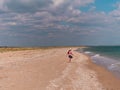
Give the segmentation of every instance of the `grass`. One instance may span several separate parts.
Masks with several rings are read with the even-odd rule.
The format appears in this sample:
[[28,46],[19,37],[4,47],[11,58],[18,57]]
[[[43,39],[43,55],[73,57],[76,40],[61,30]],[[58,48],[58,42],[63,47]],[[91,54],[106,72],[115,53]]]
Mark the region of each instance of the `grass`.
[[44,50],[51,49],[51,47],[0,47],[0,52],[4,52],[13,51],[17,51],[30,50]]
[[15,51],[28,50],[33,50],[35,48],[17,48],[11,47],[13,48],[9,47],[5,47],[7,48],[0,48],[0,52],[4,52],[11,51]]
[[0,52],[4,52],[13,51],[17,51],[30,50],[44,50],[56,48],[65,48],[70,46],[53,46],[51,47],[0,47]]

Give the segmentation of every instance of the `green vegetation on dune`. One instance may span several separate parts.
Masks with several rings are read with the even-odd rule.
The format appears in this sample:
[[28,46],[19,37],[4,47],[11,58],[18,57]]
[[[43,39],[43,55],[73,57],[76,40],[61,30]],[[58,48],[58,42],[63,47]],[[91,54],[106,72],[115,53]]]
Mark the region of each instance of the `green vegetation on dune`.
[[12,51],[16,51],[29,50],[44,50],[58,48],[66,48],[77,47],[75,46],[53,46],[49,47],[0,47],[0,52],[5,52]]
[[4,52],[13,51],[17,51],[30,50],[45,50],[49,48],[37,47],[0,47],[0,52]]

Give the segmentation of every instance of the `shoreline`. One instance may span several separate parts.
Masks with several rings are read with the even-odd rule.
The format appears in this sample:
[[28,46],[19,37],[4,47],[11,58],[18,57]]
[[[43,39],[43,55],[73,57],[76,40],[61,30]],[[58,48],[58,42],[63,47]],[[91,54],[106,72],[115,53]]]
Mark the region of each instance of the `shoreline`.
[[68,46],[68,48],[64,47],[66,48],[59,48],[31,50],[8,52],[0,53],[0,59],[1,57],[0,64],[0,74],[1,72],[0,79],[0,89],[3,90],[120,90],[120,86],[118,85],[120,82],[120,81],[115,78],[112,74],[103,68],[91,62],[90,58],[87,56],[83,54],[76,51],[75,51],[78,47],[69,47],[72,48],[73,49],[74,57],[71,63],[68,63],[68,58],[66,54],[69,48]]
[[86,66],[89,66],[87,67],[93,70],[97,73],[97,78],[99,79],[100,83],[102,83],[103,86],[108,90],[120,90],[120,79],[114,75],[111,71],[109,71],[105,68],[92,62],[91,58],[87,55],[83,54],[84,55],[89,58],[88,63],[90,63]]

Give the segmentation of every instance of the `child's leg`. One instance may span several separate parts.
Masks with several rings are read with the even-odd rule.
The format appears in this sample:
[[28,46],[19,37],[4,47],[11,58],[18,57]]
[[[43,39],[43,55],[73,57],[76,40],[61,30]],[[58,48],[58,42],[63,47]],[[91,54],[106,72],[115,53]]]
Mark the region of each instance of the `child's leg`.
[[71,58],[70,57],[69,62],[71,62]]

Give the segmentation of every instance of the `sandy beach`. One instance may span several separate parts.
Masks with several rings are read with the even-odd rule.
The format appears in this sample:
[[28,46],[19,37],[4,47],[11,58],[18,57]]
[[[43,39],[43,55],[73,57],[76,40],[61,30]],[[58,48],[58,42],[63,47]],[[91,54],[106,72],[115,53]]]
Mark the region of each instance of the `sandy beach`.
[[12,51],[0,53],[0,90],[120,90],[120,80],[116,78],[115,77],[112,73],[103,68],[92,63],[89,57],[75,51],[77,48],[70,47],[73,49],[74,57],[71,63],[68,63],[68,59],[66,53],[67,52],[69,48],[58,48],[31,50],[16,51]]

